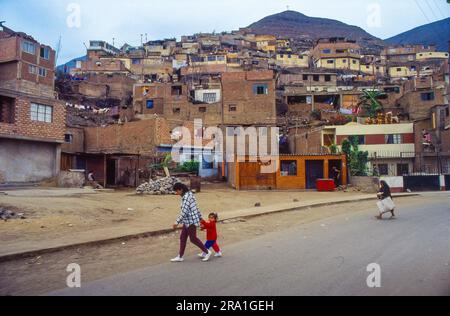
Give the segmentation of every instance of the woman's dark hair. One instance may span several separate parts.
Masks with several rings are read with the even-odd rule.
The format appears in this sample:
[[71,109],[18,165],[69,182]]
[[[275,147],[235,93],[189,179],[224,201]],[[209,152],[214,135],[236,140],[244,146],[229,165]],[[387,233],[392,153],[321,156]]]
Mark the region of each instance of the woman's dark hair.
[[180,190],[182,191],[182,195],[183,195],[190,191],[188,187],[185,185],[181,183],[176,183],[173,188],[173,191],[180,191]]
[[218,214],[213,212],[214,213],[211,213],[207,216],[210,217],[215,217],[213,218],[217,221],[219,217],[218,218]]
[[388,188],[390,188],[386,181],[382,180],[381,179],[380,183],[382,187],[390,189]]

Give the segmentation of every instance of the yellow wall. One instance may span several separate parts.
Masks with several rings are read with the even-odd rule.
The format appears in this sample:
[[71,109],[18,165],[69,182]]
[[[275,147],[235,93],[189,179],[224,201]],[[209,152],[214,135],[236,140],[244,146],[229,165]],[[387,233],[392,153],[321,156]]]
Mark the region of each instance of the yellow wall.
[[201,62],[192,62],[192,66],[199,66],[214,65],[218,65],[227,64],[227,56],[225,55],[219,55],[224,57],[223,60],[217,60],[211,61],[207,60],[207,56],[208,58],[207,54],[206,56],[202,56],[205,57],[205,61]]
[[278,41],[277,39],[277,46],[280,48],[286,48],[290,47],[290,41],[288,40],[279,39]]
[[389,76],[393,78],[408,77],[417,75],[417,71],[412,71],[407,67],[402,66],[398,67],[390,67],[389,70]]
[[433,58],[448,59],[449,57],[449,53],[445,52],[423,52],[421,53],[417,53],[416,55],[416,59],[419,60],[429,59]]
[[276,37],[272,35],[257,35],[254,40],[258,49],[261,50],[268,52],[272,52],[276,51]]
[[281,66],[290,67],[295,67],[308,68],[309,66],[309,57],[306,55],[286,54],[277,54],[276,59],[277,65]]
[[[359,59],[351,58],[322,58],[317,61],[317,67],[321,68],[334,69],[348,69],[356,71],[360,71],[360,61]],[[333,63],[328,63],[328,60],[333,60]],[[357,61],[354,64],[353,61]]]
[[122,62],[126,68],[130,70],[131,68],[131,59],[129,58],[114,58],[117,60],[123,61]]
[[[385,66],[377,65],[361,65],[360,67],[360,71],[363,73],[371,75],[375,74],[384,75],[386,71],[386,70]],[[378,67],[378,69],[375,68]]]

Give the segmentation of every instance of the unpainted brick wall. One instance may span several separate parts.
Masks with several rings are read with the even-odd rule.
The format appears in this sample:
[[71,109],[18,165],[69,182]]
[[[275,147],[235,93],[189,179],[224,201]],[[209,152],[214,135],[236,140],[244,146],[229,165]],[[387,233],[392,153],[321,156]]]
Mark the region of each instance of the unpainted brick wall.
[[[60,141],[60,142],[64,141],[65,128],[66,124],[66,110],[64,105],[59,101],[50,99],[45,102],[38,100],[34,101],[27,97],[19,97],[15,99],[15,124],[0,123],[0,134],[11,136],[17,136],[28,137],[36,139],[42,139]],[[39,122],[31,120],[30,108],[32,102],[52,106],[53,108],[53,114],[52,123]]]

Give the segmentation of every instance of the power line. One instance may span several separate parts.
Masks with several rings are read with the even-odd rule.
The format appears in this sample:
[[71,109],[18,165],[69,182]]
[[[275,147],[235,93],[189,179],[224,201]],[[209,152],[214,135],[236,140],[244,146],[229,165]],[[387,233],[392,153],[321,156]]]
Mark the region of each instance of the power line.
[[424,0],[425,4],[426,3],[430,10],[432,14],[435,18],[436,19],[438,20],[439,18],[435,13],[434,9],[433,8],[428,1],[429,0]]
[[444,19],[446,18],[446,16],[443,12],[441,7],[439,5],[436,0],[433,0],[433,2]]
[[418,1],[419,0],[414,0],[416,4],[424,16],[426,18],[428,22],[432,22],[431,21],[425,13],[425,12],[421,6],[420,5]]
[[[436,33],[436,35],[439,39],[444,41],[445,43],[447,40],[443,35],[442,30],[441,30],[435,26],[437,25],[432,24],[433,23],[428,17],[425,13],[425,12],[422,7],[419,3],[418,0],[415,0],[416,5],[417,5],[422,13],[428,21],[430,24],[430,28],[431,26],[431,25],[434,26],[434,29]],[[429,5],[429,4],[426,0],[425,2]]]

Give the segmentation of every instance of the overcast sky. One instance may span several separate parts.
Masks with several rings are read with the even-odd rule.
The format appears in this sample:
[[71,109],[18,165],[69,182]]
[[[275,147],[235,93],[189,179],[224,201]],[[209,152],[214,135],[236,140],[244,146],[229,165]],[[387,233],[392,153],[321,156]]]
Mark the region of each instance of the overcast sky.
[[[244,27],[266,16],[284,11],[288,8],[310,16],[330,18],[361,27],[373,35],[384,39],[418,26],[446,18],[450,16],[450,5],[444,0],[317,0],[161,0],[28,0],[0,0],[0,21],[6,21],[7,26],[17,31],[23,31],[31,35],[41,42],[56,47],[60,36],[62,37],[62,47],[58,63],[62,63],[85,54],[84,43],[88,44],[89,39],[99,39],[111,42],[115,37],[115,44],[119,47],[126,42],[132,45],[140,45],[141,34],[148,33],[148,40],[180,36],[199,32],[228,31]],[[80,9],[80,26],[77,25],[76,12]],[[67,23],[68,17],[71,24]]]

